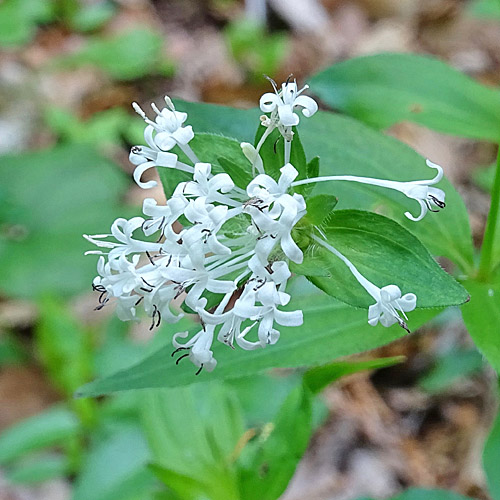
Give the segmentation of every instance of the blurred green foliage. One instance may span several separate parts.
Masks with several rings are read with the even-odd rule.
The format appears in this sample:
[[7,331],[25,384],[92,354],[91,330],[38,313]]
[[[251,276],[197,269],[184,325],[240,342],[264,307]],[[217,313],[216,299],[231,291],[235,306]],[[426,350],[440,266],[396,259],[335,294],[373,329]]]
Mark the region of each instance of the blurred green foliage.
[[288,37],[285,32],[272,33],[268,33],[265,27],[260,24],[248,19],[242,18],[228,24],[224,32],[227,43],[234,58],[248,73],[251,80],[261,82],[263,75],[273,75],[278,71],[285,58],[288,46]]
[[48,292],[63,296],[74,294],[89,288],[95,269],[95,260],[82,255],[88,248],[88,244],[81,235],[102,232],[103,227],[109,227],[114,219],[122,213],[120,200],[127,186],[126,178],[110,160],[88,145],[72,144],[42,151],[1,156],[0,187],[0,290],[4,295],[25,298],[34,298]]
[[174,68],[171,62],[163,54],[163,36],[149,29],[143,28],[136,28],[113,36],[99,36],[89,37],[85,45],[79,50],[73,53],[57,57],[50,63],[54,67],[71,68],[88,65],[97,67],[116,80],[132,80],[148,75],[154,75],[171,76]]

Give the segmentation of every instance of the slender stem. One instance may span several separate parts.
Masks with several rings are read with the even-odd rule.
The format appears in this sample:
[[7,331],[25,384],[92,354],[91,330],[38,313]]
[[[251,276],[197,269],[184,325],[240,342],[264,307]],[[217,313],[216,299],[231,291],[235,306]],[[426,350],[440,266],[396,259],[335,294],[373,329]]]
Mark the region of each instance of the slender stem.
[[498,228],[498,218],[500,210],[500,148],[498,150],[495,177],[491,195],[491,202],[490,209],[487,220],[485,232],[481,249],[481,253],[478,276],[483,279],[487,278],[492,269],[492,258],[496,232]]
[[293,187],[301,185],[313,183],[331,181],[341,181],[356,182],[364,184],[372,185],[394,189],[398,189],[402,185],[406,185],[408,182],[393,181],[366,177],[362,177],[347,175],[340,176],[325,176],[305,179],[293,182],[291,185]]
[[331,245],[325,241],[313,234],[311,236],[315,241],[342,260],[349,269],[356,279],[365,290],[377,301],[379,301],[380,289],[361,274],[351,261],[340,252]]
[[190,144],[181,145],[183,144],[178,144],[180,148],[193,164],[199,163],[199,160],[196,155],[192,149],[189,145]]
[[285,165],[289,163],[290,162],[291,150],[291,141],[289,141],[286,139],[285,138],[284,145],[284,161]]

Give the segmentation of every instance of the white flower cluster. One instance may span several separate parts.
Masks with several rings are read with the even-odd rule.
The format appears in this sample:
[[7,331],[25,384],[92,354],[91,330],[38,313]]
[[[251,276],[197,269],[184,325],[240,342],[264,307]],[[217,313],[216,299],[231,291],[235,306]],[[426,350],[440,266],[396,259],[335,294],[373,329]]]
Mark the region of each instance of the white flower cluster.
[[[134,179],[143,188],[155,187],[156,182],[140,180],[145,171],[153,167],[176,169],[192,174],[192,179],[179,184],[164,207],[149,197],[143,204],[144,217],[116,220],[111,227],[111,233],[84,237],[101,249],[87,253],[99,254],[98,274],[93,283],[93,289],[100,293],[98,308],[102,308],[112,298],[116,299],[118,317],[123,320],[137,320],[139,306],[152,318],[151,328],[159,325],[161,320],[173,323],[182,318],[175,311],[174,301],[182,302],[200,317],[200,331],[190,338],[187,331],[173,336],[174,353],[182,351],[176,363],[187,356],[198,369],[213,370],[217,364],[212,351],[214,336],[221,342],[233,348],[235,344],[247,350],[261,348],[278,341],[280,334],[275,325],[297,326],[303,323],[302,311],[283,311],[280,307],[288,304],[290,297],[285,291],[290,274],[288,260],[301,264],[304,255],[293,238],[293,228],[306,213],[306,204],[303,196],[293,192],[294,185],[325,180],[348,180],[397,189],[418,200],[424,210],[444,206],[444,194],[424,181],[403,183],[345,176],[294,181],[299,173],[289,162],[292,127],[300,123],[295,108],[302,108],[304,116],[310,117],[318,110],[315,101],[301,94],[295,82],[286,82],[279,91],[273,81],[275,93],[263,95],[260,110],[271,114],[260,121],[267,129],[256,148],[246,142],[241,144],[243,152],[250,161],[246,168],[259,171],[245,189],[237,187],[228,173],[212,173],[212,166],[199,160],[189,145],[194,136],[191,126],[184,126],[188,115],[176,111],[171,100],[166,96],[166,107],[162,109],[152,106],[157,116],[152,122],[135,102],[133,107],[147,123],[144,134],[147,146],[133,146],[129,159],[135,166]],[[369,310],[369,323],[390,326],[396,322],[406,327],[398,312],[412,311],[416,305],[415,294],[401,295],[400,289],[392,284],[379,289],[359,273],[352,263],[325,240],[313,234],[313,239],[340,258],[375,301]],[[277,181],[265,173],[259,151],[266,137],[277,128],[284,137],[286,162]],[[172,150],[177,145],[193,165],[184,164]]]

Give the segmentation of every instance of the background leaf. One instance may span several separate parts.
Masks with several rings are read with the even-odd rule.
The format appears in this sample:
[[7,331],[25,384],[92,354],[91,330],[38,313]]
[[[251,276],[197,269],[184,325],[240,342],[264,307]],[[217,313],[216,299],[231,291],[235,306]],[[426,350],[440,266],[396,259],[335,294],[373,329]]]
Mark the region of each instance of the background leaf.
[[[473,500],[469,497],[466,497],[454,492],[445,490],[429,489],[410,489],[398,495],[393,497],[388,500]],[[357,500],[373,500],[375,499],[363,498]]]
[[[293,328],[280,327],[281,337],[277,345],[261,350],[247,351],[239,349],[233,351],[220,344],[214,345],[214,354],[218,361],[217,369],[210,374],[202,372],[197,378],[190,363],[180,363],[177,367],[171,356],[173,349],[170,342],[140,363],[106,378],[94,381],[82,387],[76,394],[81,397],[95,396],[117,391],[146,388],[186,385],[202,381],[242,377],[274,367],[298,367],[325,363],[340,357],[372,349],[396,339],[405,334],[404,330],[397,326],[387,329],[380,326],[372,327],[367,324],[366,311],[349,307],[323,294],[311,293],[302,295],[298,292],[290,291],[293,298],[289,306],[292,310],[299,304],[304,313],[304,324],[303,331]],[[415,328],[438,313],[438,309],[430,311],[415,311],[410,318],[410,325]]]
[[210,383],[201,385],[165,390],[148,391],[141,395],[142,419],[153,457],[159,477],[182,498],[200,498],[186,492],[201,492],[207,497],[216,500],[232,500],[238,497],[235,473],[230,466],[231,456],[244,431],[241,412],[233,391],[219,383]]
[[119,80],[126,80],[135,79],[150,74],[170,74],[172,69],[163,54],[162,46],[163,42],[161,35],[153,31],[142,28],[137,28],[112,37],[104,38],[96,37],[88,41],[87,45],[77,52],[66,56],[62,56],[53,61],[53,65],[74,67],[88,64],[96,66],[106,72],[113,78]]
[[483,451],[483,464],[485,472],[489,491],[493,499],[497,499],[500,498],[500,477],[498,473],[498,465],[500,461],[500,414],[498,414],[492,426]]
[[470,303],[463,305],[461,309],[463,318],[468,331],[480,351],[498,373],[500,370],[500,348],[498,326],[500,323],[500,283],[482,283],[477,281],[469,280],[464,282],[471,295],[471,299]]
[[0,187],[0,290],[9,296],[33,299],[43,293],[52,293],[57,296],[72,294],[88,288],[95,273],[96,259],[82,255],[91,246],[81,235],[100,233],[109,229],[113,220],[120,214],[119,201],[127,186],[126,178],[113,163],[88,146],[78,145],[70,145],[49,150],[0,157]]
[[137,428],[131,426],[124,428],[105,439],[96,440],[86,457],[81,471],[76,482],[72,500],[130,500],[143,497],[144,492],[152,488],[154,481],[153,474],[146,468],[150,455],[143,435]]
[[75,415],[67,409],[55,407],[32,417],[28,418],[9,428],[2,433],[0,437],[0,464],[5,464],[29,452],[41,449],[48,446],[62,443],[80,433],[80,425]]
[[402,121],[411,121],[441,132],[496,142],[500,141],[500,125],[497,117],[500,113],[500,92],[482,85],[446,64],[432,57],[413,54],[386,53],[355,58],[338,63],[310,78],[311,91],[327,104],[375,127],[385,128]]

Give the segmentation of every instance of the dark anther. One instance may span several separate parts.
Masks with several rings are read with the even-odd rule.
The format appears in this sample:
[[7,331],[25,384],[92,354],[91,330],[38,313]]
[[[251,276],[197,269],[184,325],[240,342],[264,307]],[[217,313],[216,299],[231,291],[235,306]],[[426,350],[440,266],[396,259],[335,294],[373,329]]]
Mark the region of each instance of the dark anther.
[[200,368],[198,370],[195,374],[195,376],[199,375],[201,372],[203,368],[203,364],[201,364]]
[[157,329],[158,328],[161,322],[161,313],[157,308],[156,312],[157,310],[158,319],[156,325]]
[[147,251],[145,252],[149,260],[152,265],[156,265],[155,264],[151,255],[149,252],[150,251]]
[[93,291],[96,291],[101,292],[101,293],[106,291],[105,287],[102,285],[98,285],[92,284]]
[[131,152],[135,154],[141,153],[142,152],[142,148],[139,146],[134,146],[131,148]]
[[160,313],[159,312],[156,305],[153,305],[154,308],[152,316],[152,321],[151,325],[149,329],[150,331],[155,327],[155,323],[157,327],[159,325],[157,324],[156,323],[156,315]]
[[274,272],[272,268],[270,263],[268,263],[265,267],[265,268],[271,275]]
[[445,202],[438,199],[434,196],[433,195],[429,195],[429,197],[433,202],[436,205],[441,209],[445,208],[446,205]]
[[102,309],[109,301],[109,299],[105,299],[105,300],[93,309],[96,311],[98,311]]
[[286,85],[288,85],[290,81],[293,77],[294,76],[292,72],[287,78],[286,81]]
[[276,82],[270,77],[266,75],[263,75],[272,85],[275,92],[276,93],[278,93],[278,90]]
[[409,333],[411,333],[411,332],[407,325],[401,318],[397,318],[397,320],[399,324],[403,329]]
[[190,355],[188,354],[190,353],[185,353],[187,354],[184,354],[177,359],[175,364],[178,365],[181,360]]
[[171,357],[175,357],[173,356],[180,351],[184,350],[188,350],[191,348],[189,347],[178,347],[180,348],[176,348],[171,354]]
[[152,289],[148,289],[144,287],[142,287],[139,289],[147,293],[150,293],[154,290]]
[[439,211],[439,209],[433,209],[433,208],[430,202],[426,198],[425,202],[428,209],[430,211],[434,213],[440,212]]
[[140,304],[143,299],[142,295],[136,302],[134,305],[137,306]]
[[273,239],[276,239],[277,237],[277,235],[270,234],[269,236]]
[[154,286],[150,284],[142,277],[141,278],[142,280],[147,286],[152,288],[153,290]]
[[181,238],[180,237],[178,241],[177,239],[177,243],[181,245],[183,244],[183,239]]
[[102,292],[101,291],[100,297],[99,295],[98,302],[101,304],[106,303],[109,299],[107,297],[107,292],[106,290]]
[[170,264],[172,260],[172,255],[170,255],[168,259],[168,261],[166,265],[167,268]]

